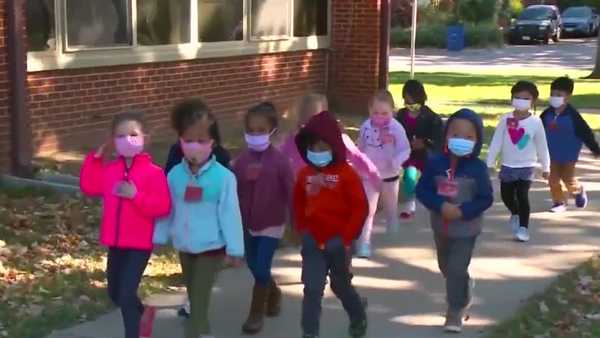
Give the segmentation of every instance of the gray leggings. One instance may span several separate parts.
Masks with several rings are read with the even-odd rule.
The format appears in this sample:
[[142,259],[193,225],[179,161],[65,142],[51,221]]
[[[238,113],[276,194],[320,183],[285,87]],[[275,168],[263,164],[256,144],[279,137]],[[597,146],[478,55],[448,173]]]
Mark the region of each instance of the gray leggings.
[[446,285],[447,299],[450,310],[456,312],[463,310],[468,305],[469,282],[470,276],[468,270],[476,240],[476,237],[460,238],[452,238],[435,234],[435,240],[437,251],[438,263],[440,270],[446,279]]

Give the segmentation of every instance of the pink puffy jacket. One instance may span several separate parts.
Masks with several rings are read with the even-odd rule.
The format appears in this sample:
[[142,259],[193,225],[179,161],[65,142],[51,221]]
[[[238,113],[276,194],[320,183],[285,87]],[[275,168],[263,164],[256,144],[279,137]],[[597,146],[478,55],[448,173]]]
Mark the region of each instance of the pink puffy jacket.
[[[81,169],[80,186],[83,193],[89,196],[103,198],[103,211],[100,238],[101,244],[110,247],[146,250],[152,250],[155,219],[169,215],[171,207],[171,199],[166,178],[162,169],[153,163],[151,157],[147,154],[141,154],[134,157],[131,167],[127,169],[124,158],[120,158],[110,162],[106,162],[92,153],[87,156]],[[132,200],[118,197],[114,193],[116,187],[122,180],[127,180],[133,183],[138,191]]]

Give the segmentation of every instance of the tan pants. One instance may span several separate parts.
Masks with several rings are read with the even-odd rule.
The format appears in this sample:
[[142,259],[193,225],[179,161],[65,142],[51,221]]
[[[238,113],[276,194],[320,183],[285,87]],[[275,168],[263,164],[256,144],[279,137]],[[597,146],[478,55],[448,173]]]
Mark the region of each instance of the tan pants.
[[576,162],[572,162],[564,164],[552,162],[550,171],[549,182],[552,198],[554,203],[565,203],[566,201],[561,182],[565,184],[565,185],[570,195],[575,195],[582,193],[582,188],[575,176],[575,168]]

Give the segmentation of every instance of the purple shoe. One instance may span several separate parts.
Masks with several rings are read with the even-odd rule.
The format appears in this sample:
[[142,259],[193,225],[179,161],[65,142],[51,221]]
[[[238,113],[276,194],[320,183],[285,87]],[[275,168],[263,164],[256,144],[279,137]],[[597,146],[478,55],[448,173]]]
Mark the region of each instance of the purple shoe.
[[588,202],[588,197],[586,192],[584,191],[586,190],[582,190],[581,193],[577,194],[575,197],[575,203],[578,209],[579,208],[584,208],[587,206]]

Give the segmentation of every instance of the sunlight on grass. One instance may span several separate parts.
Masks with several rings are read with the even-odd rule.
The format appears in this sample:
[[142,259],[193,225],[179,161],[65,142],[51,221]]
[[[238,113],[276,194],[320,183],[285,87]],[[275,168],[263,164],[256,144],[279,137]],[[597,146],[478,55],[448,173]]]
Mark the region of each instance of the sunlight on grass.
[[[581,71],[561,69],[553,70],[528,69],[524,73],[523,69],[508,70],[474,71],[470,73],[437,72],[433,73],[420,73],[415,77],[424,83],[429,97],[428,103],[434,111],[447,116],[460,108],[467,107],[485,115],[486,125],[495,125],[495,120],[498,115],[510,112],[510,89],[517,80],[529,80],[536,83],[540,92],[540,100],[536,112],[541,113],[546,106],[550,91],[550,84],[556,77],[566,75],[576,79],[575,90],[572,102],[581,111],[588,122],[593,129],[600,129],[600,115],[596,114],[586,113],[590,109],[600,109],[600,80],[590,80],[578,79],[586,74]],[[403,102],[401,93],[403,83],[408,79],[409,74],[405,72],[393,72],[391,76],[391,84],[390,88],[399,105]]]

